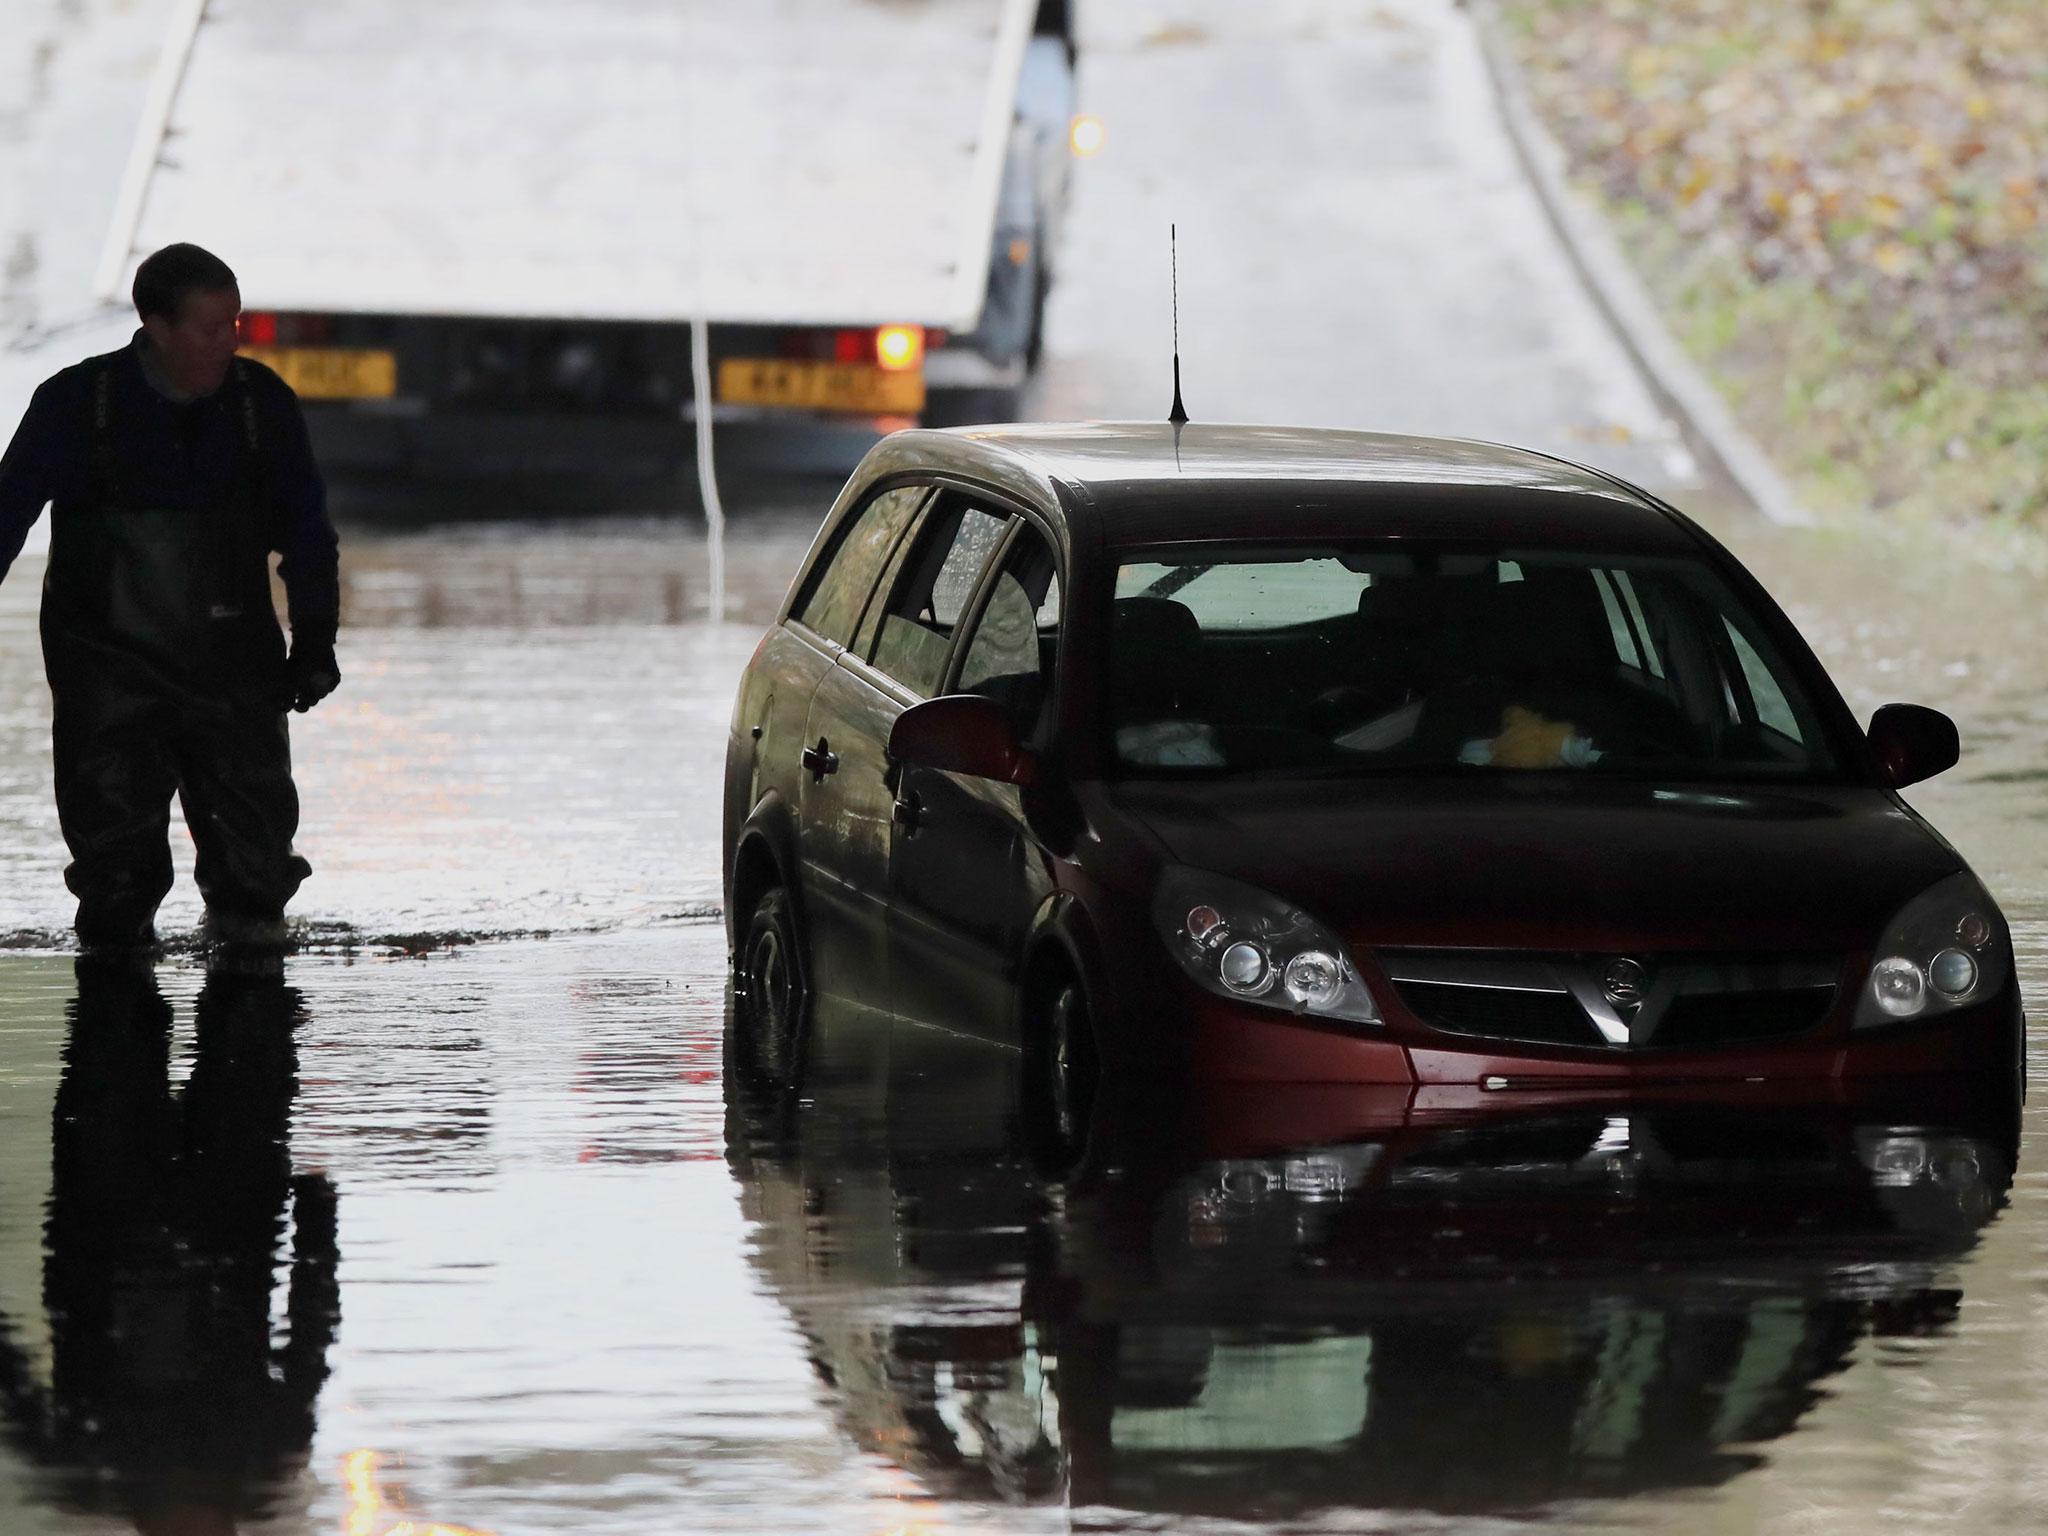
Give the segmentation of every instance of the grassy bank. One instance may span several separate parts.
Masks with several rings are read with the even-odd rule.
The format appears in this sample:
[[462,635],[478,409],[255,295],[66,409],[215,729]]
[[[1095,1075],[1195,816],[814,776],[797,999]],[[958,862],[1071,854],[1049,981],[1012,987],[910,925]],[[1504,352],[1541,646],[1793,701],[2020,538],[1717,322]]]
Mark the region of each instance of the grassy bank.
[[1576,179],[1598,199],[1671,325],[1810,506],[1825,514],[1875,509],[1903,519],[1990,521],[2048,536],[2048,5],[2031,0],[1500,0],[1503,22],[1538,108],[1568,153]]

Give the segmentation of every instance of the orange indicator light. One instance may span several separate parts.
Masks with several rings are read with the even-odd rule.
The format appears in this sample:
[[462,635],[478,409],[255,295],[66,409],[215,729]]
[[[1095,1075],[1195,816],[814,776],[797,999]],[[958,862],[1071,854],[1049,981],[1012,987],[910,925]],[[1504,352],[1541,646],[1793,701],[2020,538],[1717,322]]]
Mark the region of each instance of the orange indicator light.
[[925,351],[925,333],[921,326],[900,325],[878,328],[875,337],[876,357],[882,368],[893,371],[907,371],[921,366]]

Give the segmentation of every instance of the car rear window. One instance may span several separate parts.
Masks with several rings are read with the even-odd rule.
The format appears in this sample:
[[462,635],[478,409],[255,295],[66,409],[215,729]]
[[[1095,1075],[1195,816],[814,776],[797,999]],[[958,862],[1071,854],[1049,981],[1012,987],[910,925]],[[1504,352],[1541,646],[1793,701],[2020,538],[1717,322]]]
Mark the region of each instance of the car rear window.
[[1128,774],[1523,771],[1780,780],[1838,775],[1840,768],[1813,703],[1758,618],[1705,562],[1521,548],[1492,550],[1365,547],[1162,552],[1119,567],[1112,620],[1110,709],[1115,757]]
[[1336,558],[1310,558],[1292,562],[1229,563],[1205,565],[1130,564],[1120,568],[1116,590],[1118,598],[1147,593],[1173,597],[1191,610],[1206,629],[1256,629],[1325,618],[1354,611],[1369,575],[1351,570]]

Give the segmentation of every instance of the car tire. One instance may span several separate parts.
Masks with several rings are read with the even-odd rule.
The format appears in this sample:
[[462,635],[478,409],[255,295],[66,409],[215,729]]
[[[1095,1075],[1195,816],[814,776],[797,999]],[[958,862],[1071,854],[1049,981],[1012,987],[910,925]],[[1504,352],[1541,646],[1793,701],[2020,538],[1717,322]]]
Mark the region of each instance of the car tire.
[[778,885],[764,893],[749,918],[736,961],[735,1032],[736,1065],[756,1087],[777,1092],[792,1091],[801,1080],[808,1016],[808,964],[790,893]]
[[1997,1097],[2002,1126],[2009,1131],[2013,1150],[2016,1157],[2019,1133],[2028,1096],[2029,1055],[2026,1034],[2026,1022],[2023,1009],[2016,1005],[2011,1030],[2011,1053],[2000,1074],[2001,1078]]
[[1090,1010],[1079,980],[1069,972],[1060,974],[1041,990],[1027,1018],[1023,1057],[1022,1116],[1027,1148],[1040,1171],[1055,1178],[1067,1175],[1079,1166],[1085,1156],[1102,1079],[1100,1055]]
[[2021,1110],[2028,1105],[2028,1016],[2022,1008],[2014,1008],[2013,1013],[2013,1097]]

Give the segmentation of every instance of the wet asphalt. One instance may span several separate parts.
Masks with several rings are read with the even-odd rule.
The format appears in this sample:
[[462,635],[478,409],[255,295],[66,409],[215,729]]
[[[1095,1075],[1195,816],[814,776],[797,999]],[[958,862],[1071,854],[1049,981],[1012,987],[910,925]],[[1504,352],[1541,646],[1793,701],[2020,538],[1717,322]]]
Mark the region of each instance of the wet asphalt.
[[[344,690],[293,728],[312,878],[295,909],[302,946],[282,982],[204,974],[185,844],[154,975],[78,979],[68,954],[29,557],[0,593],[0,1532],[346,1532],[1494,1531],[2031,1531],[2048,1490],[2035,1450],[2048,1414],[2048,1207],[2039,1098],[2017,1137],[1926,1108],[1862,1121],[1696,1111],[1560,1114],[1489,1130],[1389,1113],[1342,1147],[1228,1147],[1183,1104],[1127,1105],[1084,1179],[1048,1184],[1012,1133],[1013,1061],[841,1004],[828,1010],[802,1103],[766,1102],[728,1079],[716,796],[732,687],[835,488],[830,473],[730,465],[730,622],[708,624],[702,525],[683,486],[672,517],[496,515],[415,529],[357,522],[346,536]],[[1179,218],[1190,405],[1201,415],[1361,424],[1527,440],[1651,480],[1729,541],[1794,615],[1860,715],[1897,698],[1941,706],[1962,726],[1962,765],[1908,795],[1966,854],[2011,919],[2035,1034],[2048,1027],[2048,632],[2039,583],[1938,532],[1903,540],[1769,528],[1704,489],[1580,300],[1481,111],[1476,62],[1451,7],[1411,0],[1364,12],[1317,4],[1100,12],[1083,83],[1111,138],[1080,178],[1038,415],[1148,415],[1165,404],[1167,307],[1143,236]]]
[[[2036,1110],[2017,1149],[1965,1119],[1576,1115],[1490,1133],[1396,1116],[1346,1146],[1228,1158],[1182,1105],[1143,1105],[1118,1123],[1101,1177],[1049,1186],[1013,1135],[1011,1059],[834,1005],[801,1106],[760,1102],[726,1081],[714,795],[732,683],[809,528],[796,507],[741,514],[731,551],[739,618],[717,629],[694,617],[701,530],[687,521],[472,527],[351,537],[346,691],[295,728],[313,879],[286,985],[209,982],[195,956],[174,951],[144,990],[79,987],[62,944],[61,860],[47,808],[27,583],[0,587],[0,643],[18,698],[3,717],[10,952],[0,968],[0,1395],[14,1435],[0,1457],[0,1530],[122,1529],[147,1508],[238,1509],[248,1530],[393,1532],[406,1518],[479,1531],[1483,1529],[1514,1516],[1576,1529],[1660,1530],[1934,1528],[1958,1505],[1980,1530],[2030,1525],[2043,1230]],[[1961,721],[1965,761],[1913,796],[1976,865],[2012,918],[2033,1018],[2048,1017],[2040,619],[2030,581],[1972,569],[1967,589],[1912,551],[1768,529],[1700,506],[1794,612],[1861,713],[1892,697],[1936,701]],[[174,943],[197,917],[182,875],[164,924]]]

